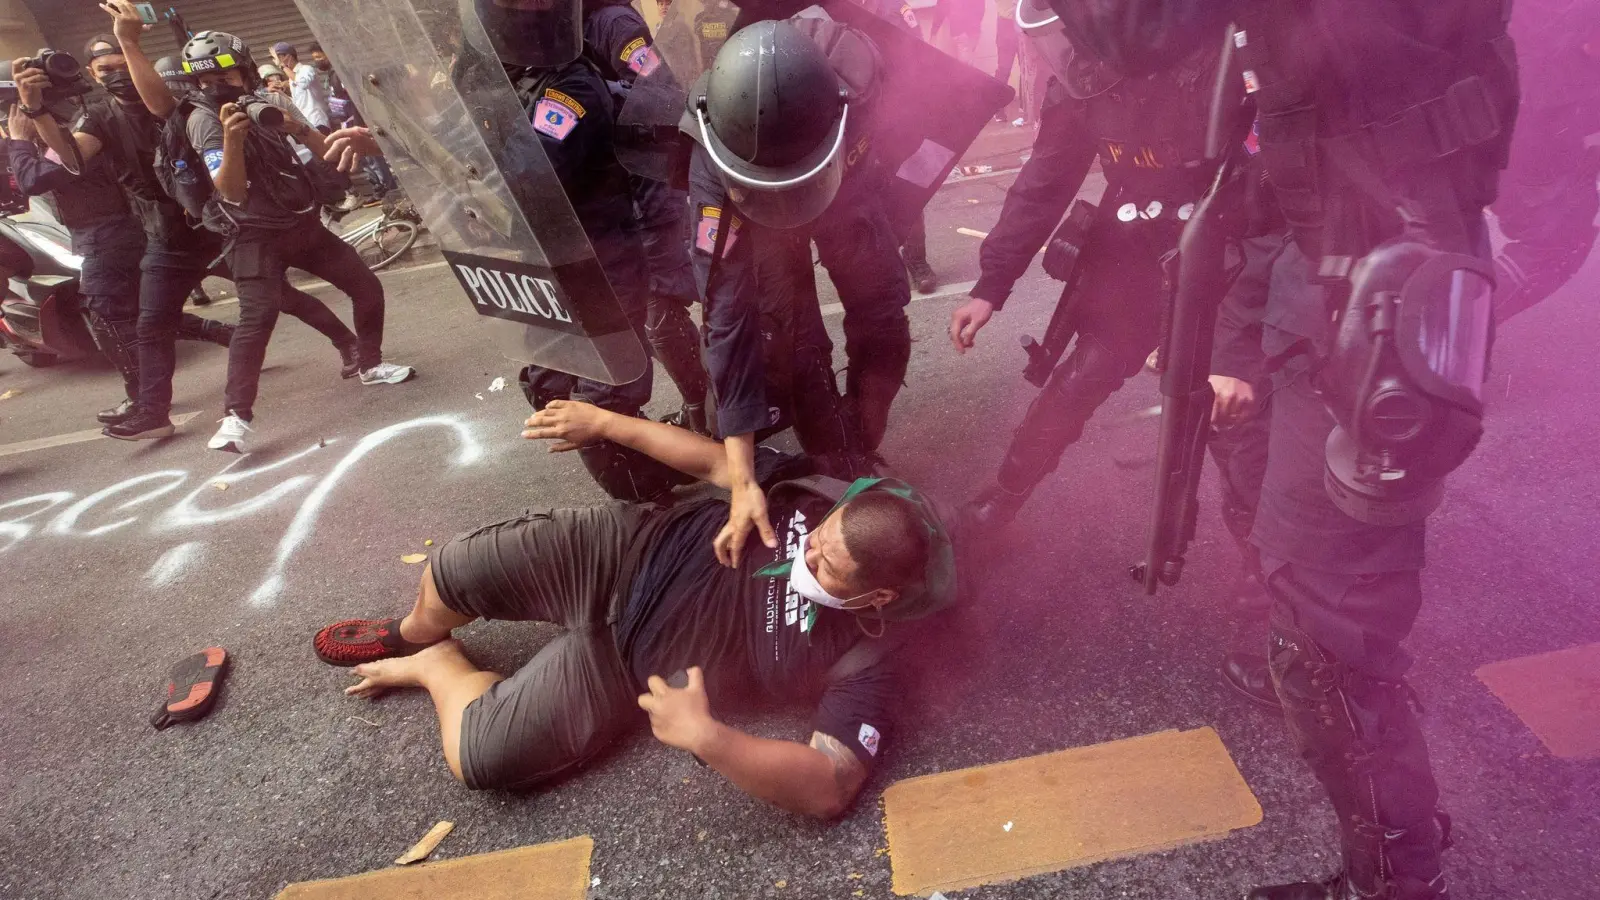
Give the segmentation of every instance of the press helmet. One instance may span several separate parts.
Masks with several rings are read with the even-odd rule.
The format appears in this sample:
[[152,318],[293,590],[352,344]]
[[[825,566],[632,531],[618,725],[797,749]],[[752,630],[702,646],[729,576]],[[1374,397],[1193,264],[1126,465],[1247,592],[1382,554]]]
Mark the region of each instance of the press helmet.
[[183,72],[195,77],[206,71],[222,71],[237,69],[243,74],[247,88],[253,89],[259,86],[260,78],[246,43],[236,35],[219,31],[204,31],[194,34],[181,50]]
[[756,21],[733,34],[719,50],[712,65],[691,89],[683,128],[705,149],[736,207],[753,221],[776,228],[796,227],[814,220],[826,209],[839,189],[845,166],[844,145],[852,94],[817,43],[789,21]]

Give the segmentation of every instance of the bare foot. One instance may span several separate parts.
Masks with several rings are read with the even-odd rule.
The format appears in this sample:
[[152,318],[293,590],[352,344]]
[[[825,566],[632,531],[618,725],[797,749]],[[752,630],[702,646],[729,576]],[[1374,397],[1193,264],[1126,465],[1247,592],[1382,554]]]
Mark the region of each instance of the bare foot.
[[360,682],[345,689],[347,695],[375,699],[387,690],[422,686],[422,677],[427,670],[449,656],[462,656],[461,645],[458,640],[451,638],[432,645],[413,655],[380,660],[359,665],[351,670],[353,675],[362,678]]

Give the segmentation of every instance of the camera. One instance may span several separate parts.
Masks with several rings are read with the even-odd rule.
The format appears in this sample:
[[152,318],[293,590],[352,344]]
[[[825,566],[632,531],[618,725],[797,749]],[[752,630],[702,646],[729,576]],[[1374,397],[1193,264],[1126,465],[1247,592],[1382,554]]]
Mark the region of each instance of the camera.
[[[92,86],[84,76],[81,64],[69,53],[42,48],[35,57],[25,60],[21,69],[36,68],[44,72],[49,80],[43,91],[43,103],[48,104],[61,100],[81,96],[90,92]],[[15,83],[15,73],[8,62],[0,62],[0,103],[9,104],[18,102],[20,98]]]
[[281,128],[285,122],[285,113],[277,107],[262,99],[253,95],[247,95],[238,99],[235,103],[241,111],[245,112],[255,124],[274,129]]

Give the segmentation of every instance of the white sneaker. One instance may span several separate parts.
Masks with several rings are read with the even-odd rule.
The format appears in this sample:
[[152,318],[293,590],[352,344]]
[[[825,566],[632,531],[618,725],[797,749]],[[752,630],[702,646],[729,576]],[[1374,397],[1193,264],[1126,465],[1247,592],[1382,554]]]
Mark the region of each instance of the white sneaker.
[[249,440],[253,430],[250,424],[230,411],[220,422],[220,427],[208,443],[208,449],[244,454],[250,453]]
[[360,382],[364,385],[391,384],[399,384],[409,380],[416,375],[415,369],[409,366],[404,366],[387,363],[382,363],[360,373]]

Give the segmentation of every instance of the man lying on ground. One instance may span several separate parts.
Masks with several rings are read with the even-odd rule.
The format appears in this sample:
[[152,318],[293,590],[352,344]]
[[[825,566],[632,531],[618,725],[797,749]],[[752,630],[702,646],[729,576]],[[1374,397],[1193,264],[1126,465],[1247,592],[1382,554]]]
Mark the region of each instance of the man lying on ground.
[[[759,470],[780,539],[778,551],[754,544],[735,568],[720,563],[711,542],[728,517],[726,499],[681,500],[672,508],[616,502],[589,508],[533,512],[469,532],[435,549],[423,573],[415,607],[403,619],[342,621],[320,631],[313,642],[319,657],[362,678],[345,693],[371,698],[393,688],[420,687],[429,691],[439,717],[444,756],[452,773],[470,788],[525,788],[577,769],[646,717],[661,742],[692,753],[746,792],[790,811],[831,819],[850,807],[881,747],[888,721],[902,699],[894,662],[908,623],[954,602],[955,574],[951,540],[930,502],[901,481],[863,479],[852,485],[811,477],[806,460],[768,451]],[[674,426],[622,416],[582,402],[555,401],[528,420],[524,438],[554,440],[553,452],[604,439],[619,442],[718,487],[728,487],[726,455],[719,443]],[[549,621],[567,629],[509,678],[473,666],[450,632],[479,618]],[[816,701],[813,733],[808,744],[755,737],[721,723],[711,714],[710,698],[722,709],[744,700]]]

